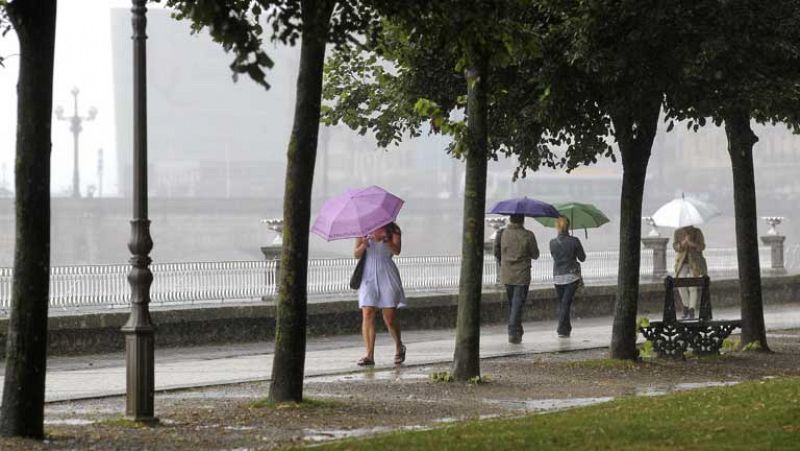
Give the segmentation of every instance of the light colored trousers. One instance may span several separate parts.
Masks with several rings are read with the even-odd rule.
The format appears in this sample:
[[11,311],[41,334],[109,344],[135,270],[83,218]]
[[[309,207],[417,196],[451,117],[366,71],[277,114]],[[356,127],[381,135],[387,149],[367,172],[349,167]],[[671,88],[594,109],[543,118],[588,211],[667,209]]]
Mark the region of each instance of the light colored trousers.
[[[678,288],[679,294],[683,303],[686,308],[697,309],[699,297],[700,297],[700,287],[682,287]],[[690,272],[688,264],[682,265],[678,274],[677,273],[677,278],[693,277]]]

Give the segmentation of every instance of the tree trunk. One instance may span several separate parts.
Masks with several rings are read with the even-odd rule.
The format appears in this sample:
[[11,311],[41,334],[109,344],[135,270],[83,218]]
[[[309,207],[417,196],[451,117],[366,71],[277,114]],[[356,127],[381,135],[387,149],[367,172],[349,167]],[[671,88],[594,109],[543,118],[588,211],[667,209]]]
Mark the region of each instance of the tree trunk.
[[728,150],[731,158],[733,174],[735,218],[736,233],[742,328],[741,342],[745,344],[757,342],[761,350],[769,351],[767,342],[763,311],[757,229],[757,209],[752,152],[754,144],[759,140],[750,127],[750,116],[745,112],[735,111],[725,116],[725,128],[728,141]]
[[52,94],[54,58],[56,6],[56,0],[26,1],[16,0],[6,6],[9,18],[18,34],[20,49],[20,63],[19,67],[15,181],[16,193],[16,235],[11,310],[6,348],[6,362],[2,404],[0,411],[0,435],[42,438],[45,386],[50,255],[50,173]]
[[467,115],[468,127],[467,135],[468,143],[466,161],[462,247],[462,260],[460,276],[456,339],[453,368],[453,377],[457,380],[464,381],[480,376],[480,305],[482,292],[484,220],[487,171],[487,57],[481,54],[474,59],[475,64],[465,71],[468,91]]
[[660,110],[660,101],[654,101],[636,110],[641,113],[635,116],[627,112],[611,115],[623,163],[623,177],[620,208],[621,212],[617,292],[611,342],[611,358],[636,360],[638,354],[636,347],[636,319],[639,289],[641,222],[642,206],[647,168],[657,127],[657,123]]
[[329,23],[334,2],[330,0],[307,0],[302,2],[303,30],[294,120],[289,146],[284,199],[284,222],[279,293],[277,309],[275,347],[269,399],[274,402],[302,402],[306,335],[308,245],[311,198],[318,140],[323,70]]

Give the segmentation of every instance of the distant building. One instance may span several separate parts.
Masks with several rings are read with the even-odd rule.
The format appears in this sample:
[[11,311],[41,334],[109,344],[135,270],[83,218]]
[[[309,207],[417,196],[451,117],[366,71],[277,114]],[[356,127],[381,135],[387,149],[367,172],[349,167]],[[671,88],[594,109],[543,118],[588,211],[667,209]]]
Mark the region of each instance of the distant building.
[[[266,76],[272,88],[268,91],[243,76],[234,84],[229,67],[232,56],[226,53],[204,33],[191,36],[189,24],[172,19],[168,10],[155,8],[148,11],[148,129],[150,192],[154,197],[179,197],[274,198],[283,196],[287,146],[291,132],[299,49],[278,45],[270,53],[276,63]],[[446,188],[435,191],[453,192],[450,177],[457,176],[459,164],[444,153],[446,140],[439,138],[410,141],[388,151],[378,150],[372,141],[341,126],[332,128],[321,127],[320,134],[315,189],[318,195],[338,191],[350,186],[378,183],[398,187],[437,177]],[[132,88],[130,12],[127,8],[112,9],[114,81],[119,178],[122,194],[129,197],[131,188],[132,136]]]
[[[653,158],[662,169],[652,169],[664,172],[658,181],[666,186],[682,186],[698,191],[708,191],[725,200],[732,197],[733,183],[730,157],[727,150],[728,142],[723,128],[710,125],[696,132],[688,131],[679,125],[670,133],[659,132],[661,148],[654,146]],[[756,175],[756,186],[759,197],[767,201],[777,201],[800,198],[800,179],[797,175],[800,171],[800,137],[794,135],[782,125],[770,126],[753,125],[753,130],[759,139],[753,149],[753,158]]]
[[[280,46],[272,52],[278,64],[267,76],[274,89],[267,91],[243,76],[234,84],[228,66],[232,57],[205,34],[191,35],[188,22],[172,19],[168,10],[155,8],[148,11],[148,136],[151,195],[167,197],[263,197],[282,193],[286,145],[291,127],[294,88],[297,57],[295,49]],[[115,106],[120,185],[123,195],[130,196],[132,153],[132,61],[130,14],[128,7],[111,10]]]
[[[259,219],[281,215],[287,146],[291,131],[299,49],[279,45],[269,52],[276,65],[266,76],[273,88],[267,91],[244,76],[234,84],[229,66],[232,57],[204,33],[191,36],[189,24],[171,19],[169,10],[155,8],[148,10],[148,144],[150,196],[161,200],[153,203],[154,231],[159,255],[168,260],[251,258],[267,233]],[[447,138],[426,135],[385,151],[377,148],[373,141],[342,126],[320,129],[314,186],[314,209],[326,198],[352,186],[381,185],[406,199],[401,221],[408,240],[407,250],[414,254],[455,254],[459,253],[465,165],[446,154]],[[662,123],[653,146],[646,182],[642,215],[651,214],[657,207],[684,191],[705,197],[719,205],[725,216],[713,223],[709,242],[714,246],[732,245],[732,178],[724,130],[709,126],[695,134],[679,124],[669,134]],[[591,235],[593,249],[615,248],[618,235],[622,164],[602,158],[598,164],[568,173],[544,168],[512,183],[515,158],[489,162],[487,181],[487,204],[501,199],[526,195],[552,202],[579,201],[596,203],[613,221]],[[795,215],[791,207],[800,196],[800,138],[779,127],[755,127],[760,139],[754,152],[760,214]],[[112,9],[111,19],[114,77],[117,164],[120,193],[127,198],[131,194],[132,136],[132,69],[130,12],[128,8]],[[311,239],[312,255],[349,255],[352,243],[329,243]],[[175,211],[183,204],[191,206],[181,213]],[[786,222],[784,231],[800,222]],[[235,203],[238,210],[220,208]],[[240,199],[231,203],[220,199]]]

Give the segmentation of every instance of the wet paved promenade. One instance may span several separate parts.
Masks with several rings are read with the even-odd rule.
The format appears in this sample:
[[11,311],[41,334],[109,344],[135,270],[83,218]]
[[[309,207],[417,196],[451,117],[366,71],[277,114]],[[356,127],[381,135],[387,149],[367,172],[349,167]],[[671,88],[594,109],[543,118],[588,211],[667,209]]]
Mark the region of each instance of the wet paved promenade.
[[[187,348],[156,349],[155,385],[157,391],[252,381],[268,380],[271,373],[273,356],[271,342]],[[612,317],[574,319],[572,336],[568,339],[558,338],[555,333],[555,321],[524,323],[525,334],[521,345],[508,344],[504,325],[485,326],[482,330],[481,343],[481,358],[488,358],[511,355],[566,351],[607,347],[610,341]],[[123,353],[72,357],[52,357],[48,364],[46,399],[49,402],[125,394],[125,370]],[[331,375],[362,371],[355,363],[364,353],[360,336],[309,337],[306,365],[306,376]],[[404,340],[408,348],[406,366],[425,365],[452,361],[454,346],[454,330],[449,330],[405,331]],[[769,331],[800,328],[800,304],[768,307],[765,312],[765,320]],[[393,367],[394,346],[388,334],[379,332],[375,352],[377,369]],[[730,319],[739,317],[738,309],[721,309],[715,312],[715,319]]]

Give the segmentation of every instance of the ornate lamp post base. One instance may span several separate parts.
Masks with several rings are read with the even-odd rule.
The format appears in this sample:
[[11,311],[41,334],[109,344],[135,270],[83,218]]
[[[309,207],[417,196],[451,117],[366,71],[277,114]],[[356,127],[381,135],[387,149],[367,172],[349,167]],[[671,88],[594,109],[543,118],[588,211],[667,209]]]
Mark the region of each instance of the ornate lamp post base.
[[126,351],[126,381],[127,393],[126,414],[130,420],[146,423],[154,423],[158,422],[154,415],[154,329],[149,312],[150,292],[153,276],[149,266],[151,260],[148,255],[153,245],[149,230],[150,221],[146,219],[131,220],[131,236],[129,248],[133,255],[130,260],[132,266],[127,278],[132,289],[130,317],[120,331],[125,335]]
[[126,325],[121,329],[125,335],[127,378],[126,382],[128,395],[126,405],[126,415],[130,420],[147,424],[156,424],[160,421],[154,415],[154,332],[152,326],[146,328]]

